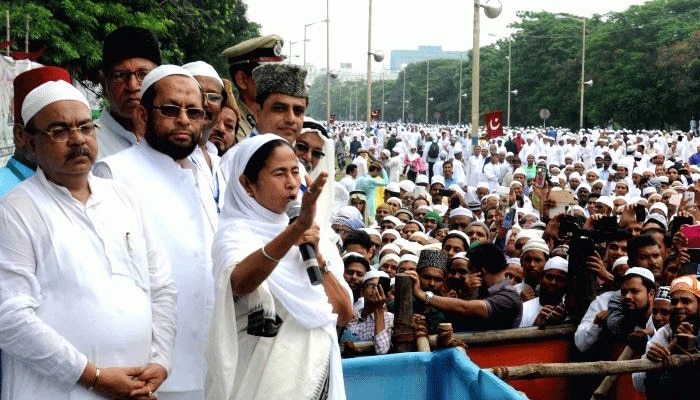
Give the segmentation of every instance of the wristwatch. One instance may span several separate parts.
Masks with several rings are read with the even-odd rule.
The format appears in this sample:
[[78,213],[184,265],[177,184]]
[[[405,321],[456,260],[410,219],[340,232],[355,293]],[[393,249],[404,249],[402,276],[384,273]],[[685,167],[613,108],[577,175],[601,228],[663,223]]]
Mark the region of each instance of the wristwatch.
[[329,267],[330,267],[330,263],[329,261],[325,261],[323,265],[319,266],[321,267],[319,268],[322,273],[326,273],[330,272]]
[[434,293],[430,291],[426,291],[425,294],[425,305],[429,305],[429,304],[434,296]]

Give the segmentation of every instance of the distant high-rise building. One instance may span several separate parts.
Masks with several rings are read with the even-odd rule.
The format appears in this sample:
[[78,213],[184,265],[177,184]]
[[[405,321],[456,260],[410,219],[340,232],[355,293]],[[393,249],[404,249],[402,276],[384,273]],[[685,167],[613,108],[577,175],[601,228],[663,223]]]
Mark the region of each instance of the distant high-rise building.
[[[425,61],[431,59],[459,59],[467,52],[457,51],[443,51],[442,46],[418,46],[418,50],[391,50],[391,59],[390,70],[393,72],[399,72],[402,64],[407,64]],[[466,54],[464,57],[464,62],[468,61]]]

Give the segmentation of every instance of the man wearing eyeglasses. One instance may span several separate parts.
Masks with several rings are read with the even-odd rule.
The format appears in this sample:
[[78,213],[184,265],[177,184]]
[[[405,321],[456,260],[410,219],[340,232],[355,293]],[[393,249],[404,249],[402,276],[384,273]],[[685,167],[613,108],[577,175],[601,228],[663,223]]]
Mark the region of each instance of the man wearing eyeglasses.
[[297,138],[294,144],[296,154],[299,160],[304,166],[308,172],[314,171],[325,156],[324,149],[326,142],[325,138],[327,134],[326,129],[316,121],[309,117],[305,117],[302,130],[300,134]]
[[102,160],[94,168],[96,174],[123,182],[140,195],[145,215],[160,232],[179,292],[177,313],[178,319],[173,361],[168,383],[160,388],[158,399],[203,399],[206,368],[204,348],[213,300],[213,283],[210,252],[213,236],[218,226],[217,208],[205,176],[191,161],[190,156],[200,140],[205,115],[203,95],[199,84],[186,69],[174,65],[161,65],[146,76],[141,87],[141,103],[137,113],[139,120],[146,128],[144,142]]
[[96,128],[87,99],[69,83],[56,79],[37,85],[26,96],[22,104],[23,138],[38,161],[38,171],[7,195],[0,206],[0,310],[0,346],[3,358],[3,399],[48,399],[149,398],[167,377],[175,335],[176,288],[170,274],[170,268],[154,231],[142,212],[135,195],[121,184],[95,177],[90,172],[97,153]]
[[130,26],[125,26],[115,30],[106,37],[103,46],[102,66],[99,77],[105,98],[109,103],[109,107],[103,110],[97,122],[101,125],[98,136],[98,160],[139,143],[143,137],[145,127],[140,125],[136,117],[136,113],[140,100],[140,90],[144,77],[152,70],[161,63],[161,58],[158,40],[154,34],[147,29]]

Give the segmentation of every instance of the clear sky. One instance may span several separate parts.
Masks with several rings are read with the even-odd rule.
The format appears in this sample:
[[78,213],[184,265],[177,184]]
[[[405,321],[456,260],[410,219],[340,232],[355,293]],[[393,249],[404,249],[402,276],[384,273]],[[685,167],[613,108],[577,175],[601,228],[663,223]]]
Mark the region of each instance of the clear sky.
[[[293,63],[303,64],[303,51],[304,25],[314,23],[307,28],[306,64],[326,68],[326,24],[319,21],[326,20],[326,3],[329,2],[330,32],[330,69],[338,69],[340,63],[352,63],[353,71],[360,73],[366,70],[367,39],[369,0],[244,0],[248,6],[248,19],[262,25],[261,33],[265,35],[275,33],[286,39],[283,54],[290,56],[290,42],[296,42],[291,49]],[[372,50],[384,50],[386,57],[384,67],[388,69],[391,50],[415,50],[419,45],[440,46],[447,51],[466,51],[472,49],[473,2],[469,0],[435,0],[429,1],[407,0],[372,0]],[[641,5],[647,0],[501,0],[503,11],[497,19],[489,19],[481,12],[481,46],[494,42],[499,39],[488,34],[507,36],[510,32],[508,25],[518,20],[516,11],[544,11],[589,17],[595,14],[603,15],[611,11],[624,11],[631,5]],[[382,71],[382,63],[373,63],[373,71]],[[497,4],[497,0],[489,0],[491,4]]]

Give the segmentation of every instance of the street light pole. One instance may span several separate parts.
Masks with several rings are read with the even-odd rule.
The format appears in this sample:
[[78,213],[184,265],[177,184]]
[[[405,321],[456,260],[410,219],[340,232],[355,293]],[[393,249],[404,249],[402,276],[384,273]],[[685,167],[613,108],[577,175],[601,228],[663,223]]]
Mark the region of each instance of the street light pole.
[[555,19],[571,19],[576,20],[582,23],[582,38],[581,75],[579,84],[580,86],[580,110],[579,127],[583,129],[584,107],[584,99],[585,85],[592,84],[592,81],[586,82],[585,79],[585,65],[586,33],[586,17],[577,17],[566,15],[560,14],[555,15]]
[[372,82],[371,73],[371,68],[372,52],[371,45],[372,11],[372,0],[369,0],[368,25],[368,32],[367,65],[367,98],[366,121],[366,131],[370,130],[371,124],[371,86]]
[[512,39],[509,35],[508,40],[508,85],[507,92],[508,90],[507,105],[507,125],[510,129],[510,123],[511,101],[511,71],[512,55],[511,51]]
[[406,76],[407,64],[403,64],[402,63],[401,68],[403,72],[403,80],[402,101],[402,123],[405,123],[405,107],[406,99],[405,101],[406,83]]
[[326,40],[326,102],[327,106],[326,111],[326,120],[330,129],[331,102],[330,101],[331,97],[330,82],[331,75],[330,66],[330,58],[329,53],[330,45],[329,41],[330,33],[329,4],[329,0],[326,0]]
[[291,64],[292,62],[292,48],[294,44],[298,43],[298,41],[290,41],[289,44],[289,59],[288,63]]
[[429,96],[429,81],[430,65],[430,61],[428,58],[427,62],[426,77],[426,90],[425,111],[425,123],[428,124],[428,120]]
[[479,0],[474,0],[473,31],[472,66],[472,101],[471,114],[472,144],[478,143],[479,127],[479,111],[480,83],[479,84],[480,75],[480,8],[484,8],[484,11],[487,17],[492,19],[500,15],[502,7],[500,0],[497,0],[500,5],[496,6],[485,4],[481,4]]
[[580,87],[580,128],[583,128],[584,104],[585,77],[585,60],[586,38],[586,18],[582,18],[582,54],[581,72]]
[[310,39],[307,39],[307,28],[315,24],[315,21],[314,23],[306,24],[304,26],[304,30],[303,49],[303,65],[305,69],[306,67],[306,55],[307,43]]
[[460,56],[459,80],[458,104],[458,125],[461,125],[462,107],[462,87],[463,77],[462,73],[463,69],[463,57],[464,53],[461,53]]

